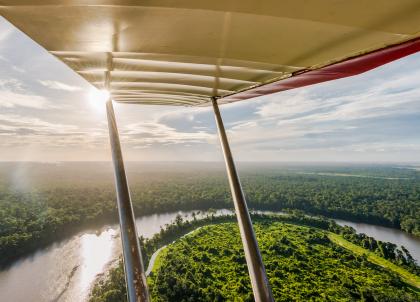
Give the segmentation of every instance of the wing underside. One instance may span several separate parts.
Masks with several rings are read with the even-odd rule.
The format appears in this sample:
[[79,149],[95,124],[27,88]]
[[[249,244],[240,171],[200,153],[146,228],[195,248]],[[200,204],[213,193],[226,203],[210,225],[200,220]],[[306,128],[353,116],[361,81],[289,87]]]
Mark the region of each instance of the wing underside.
[[[250,1],[246,0],[180,1],[159,0],[151,1],[110,0],[106,1],[60,0],[0,1],[0,14],[97,88],[109,90],[114,100],[118,102],[164,105],[203,106],[210,104],[211,98],[217,98],[223,103],[238,101],[262,95],[355,74],[365,71],[391,60],[380,60],[371,54],[398,48],[399,53],[387,57],[394,59],[420,50],[418,40],[420,29],[420,2],[416,0],[365,0],[344,1],[340,0]],[[361,68],[361,59],[369,54],[372,59]]]

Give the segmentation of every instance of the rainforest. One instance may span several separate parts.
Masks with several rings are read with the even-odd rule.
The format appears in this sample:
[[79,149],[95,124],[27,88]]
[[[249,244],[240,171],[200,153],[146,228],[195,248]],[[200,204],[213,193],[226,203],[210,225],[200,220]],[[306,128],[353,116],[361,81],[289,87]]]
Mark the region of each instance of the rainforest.
[[[382,248],[362,248],[363,242],[351,237],[344,237],[352,231],[339,226],[332,221],[322,218],[312,218],[297,213],[283,216],[253,215],[254,225],[269,279],[276,301],[417,301],[420,297],[420,270],[410,254],[384,242],[376,242]],[[149,262],[152,253],[158,251],[148,282],[153,301],[253,301],[253,297],[238,229],[233,216],[208,216],[203,220],[183,221],[180,217],[150,240],[142,241],[144,248],[143,252],[145,263]],[[122,263],[96,284],[92,293],[91,302],[108,301],[124,301],[126,296]]]
[[[420,237],[420,172],[413,169],[383,166],[292,166],[246,164],[239,167],[245,193],[251,209],[266,210],[300,210],[308,213],[392,227]],[[0,173],[0,263],[4,265],[15,259],[83,228],[117,221],[114,186],[110,163],[68,163],[52,164],[32,163],[22,164],[2,163]],[[151,164],[129,163],[128,174],[136,216],[182,210],[199,210],[233,208],[223,165],[182,163],[166,164]],[[23,170],[22,176],[16,183],[16,170]]]
[[[382,240],[336,223],[339,219],[397,230],[415,242],[420,238],[420,172],[413,166],[367,165],[299,165],[239,163],[238,167],[264,261],[276,301],[419,301],[420,269],[412,248]],[[238,301],[249,301],[253,299],[239,235],[234,216],[230,214],[216,215],[218,209],[232,209],[232,201],[223,165],[211,163],[129,163],[126,168],[136,215],[140,219],[173,212],[174,221],[156,229],[154,236],[140,237],[144,263],[152,265],[148,281],[153,301],[231,301],[236,297]],[[23,263],[32,269],[30,259],[46,251],[46,255],[72,238],[81,238],[93,230],[97,236],[118,222],[112,168],[109,163],[0,163],[0,264],[6,277]],[[126,296],[123,269],[117,255],[94,279],[89,296],[90,301],[124,301]],[[76,264],[69,268],[66,284],[70,284],[73,277],[83,272],[78,260],[71,259]],[[190,211],[190,218],[174,214],[178,211]],[[414,252],[419,249],[414,242]]]

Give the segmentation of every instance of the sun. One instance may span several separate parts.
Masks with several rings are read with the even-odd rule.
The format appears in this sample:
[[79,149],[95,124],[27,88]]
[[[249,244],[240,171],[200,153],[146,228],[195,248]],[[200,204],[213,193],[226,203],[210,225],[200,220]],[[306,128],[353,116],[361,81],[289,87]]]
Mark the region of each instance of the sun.
[[88,99],[91,106],[97,111],[104,111],[106,102],[110,99],[110,95],[109,91],[105,90],[100,90],[95,88],[91,88],[88,94]]
[[89,92],[89,101],[99,103],[104,103],[109,99],[110,95],[109,91],[105,90],[101,90],[94,88],[92,88]]

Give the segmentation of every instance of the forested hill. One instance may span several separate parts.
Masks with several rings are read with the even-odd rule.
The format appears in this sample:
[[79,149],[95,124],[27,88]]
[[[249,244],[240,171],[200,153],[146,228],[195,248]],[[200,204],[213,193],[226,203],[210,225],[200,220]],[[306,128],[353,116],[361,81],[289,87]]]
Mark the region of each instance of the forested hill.
[[[420,294],[414,292],[395,275],[344,249],[332,242],[324,232],[311,228],[273,222],[275,223],[256,223],[255,227],[257,236],[262,247],[262,254],[275,301],[329,301],[418,301]],[[202,228],[196,232],[177,241],[165,250],[150,280],[153,301],[254,301],[244,259],[238,228],[235,222]]]
[[[269,210],[299,209],[307,212],[395,227],[420,236],[420,173],[414,169],[405,167],[369,166],[284,166],[276,164],[242,164],[238,164],[245,192],[251,208]],[[110,163],[0,163],[0,264],[4,264],[20,255],[92,224],[102,224],[117,220],[112,167]],[[231,208],[232,204],[223,163],[196,164],[192,163],[172,163],[150,164],[127,162],[127,169],[136,215],[182,210],[221,208]]]
[[[396,249],[390,243],[378,242],[379,250],[371,246],[361,248],[365,243],[360,236],[349,231],[349,227],[340,227],[331,220],[301,215],[253,215],[254,226],[271,286],[276,301],[417,301],[420,297],[420,287],[419,268],[404,251]],[[144,263],[148,263],[152,254],[161,247],[148,280],[152,301],[253,301],[251,289],[237,223],[234,216],[208,216],[203,219],[186,221],[179,215],[176,220],[150,239],[142,240]],[[126,294],[122,262],[94,285],[91,295],[90,302],[103,302],[126,301]]]

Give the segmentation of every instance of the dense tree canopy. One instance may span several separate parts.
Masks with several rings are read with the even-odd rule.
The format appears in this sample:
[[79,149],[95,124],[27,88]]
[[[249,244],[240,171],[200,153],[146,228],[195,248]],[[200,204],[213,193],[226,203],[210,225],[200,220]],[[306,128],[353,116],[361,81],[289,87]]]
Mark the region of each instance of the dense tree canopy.
[[[305,227],[275,223],[273,224],[256,224],[256,230],[274,297],[276,301],[343,301],[361,300],[380,301],[415,301],[420,297],[414,294],[395,276],[331,243],[325,233]],[[234,223],[202,228],[192,235],[181,239],[167,249],[159,266],[151,279],[151,290],[154,301],[232,301],[236,300],[253,301],[252,293],[237,227]]]
[[[330,221],[318,218],[310,218],[300,215],[273,217],[261,215],[254,215],[255,229],[268,275],[276,301],[417,301],[420,297],[420,292],[413,290],[394,273],[369,261],[366,257],[355,254],[337,245],[329,239],[329,231],[341,234],[353,234],[351,230],[341,227]],[[151,239],[142,242],[146,263],[154,251],[178,237],[176,241],[162,250],[157,259],[152,272],[148,279],[153,301],[253,301],[251,288],[237,225],[233,223],[234,217],[209,217],[205,219],[188,222],[179,219]],[[99,282],[94,288],[90,302],[110,302],[126,300],[123,270],[121,264],[110,271],[108,278]],[[203,226],[194,232],[182,237],[181,236],[199,226]]]
[[[250,207],[255,209],[276,210],[298,209],[310,213],[389,226],[420,236],[420,173],[414,169],[389,167],[383,166],[325,167],[283,166],[271,165],[239,165],[244,188]],[[112,170],[108,163],[70,163],[46,164],[24,163],[20,164],[2,163],[0,167],[0,256],[0,264],[8,263],[12,259],[88,226],[113,222],[117,220]],[[127,163],[128,175],[136,214],[140,215],[181,210],[193,210],[215,208],[232,208],[232,203],[223,165],[212,164],[160,164]]]

